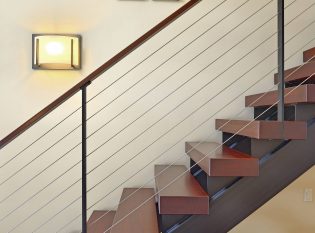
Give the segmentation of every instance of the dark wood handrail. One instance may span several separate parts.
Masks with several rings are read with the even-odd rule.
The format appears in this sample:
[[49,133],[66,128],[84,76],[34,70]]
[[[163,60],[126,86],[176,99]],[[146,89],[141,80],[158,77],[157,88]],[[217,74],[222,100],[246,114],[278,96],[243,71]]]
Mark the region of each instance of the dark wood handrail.
[[151,29],[120,52],[110,59],[89,75],[66,92],[54,101],[32,117],[8,135],[0,141],[0,150],[4,147],[43,118],[75,94],[84,86],[88,84],[100,76],[109,69],[147,41],[167,26],[174,21],[191,8],[202,0],[191,0]]

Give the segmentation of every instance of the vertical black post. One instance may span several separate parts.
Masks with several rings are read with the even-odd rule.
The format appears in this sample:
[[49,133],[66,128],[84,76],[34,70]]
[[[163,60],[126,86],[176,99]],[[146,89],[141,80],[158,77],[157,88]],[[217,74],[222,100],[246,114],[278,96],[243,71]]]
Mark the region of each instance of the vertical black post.
[[86,85],[81,88],[82,92],[82,233],[87,233],[87,192],[86,194],[87,188],[86,167],[87,143],[86,141],[87,135],[87,122],[86,124],[87,118],[86,97],[86,91],[87,85]]
[[284,91],[285,87],[284,66],[284,0],[278,0],[278,83],[278,96],[279,100],[278,107],[278,121],[284,121]]

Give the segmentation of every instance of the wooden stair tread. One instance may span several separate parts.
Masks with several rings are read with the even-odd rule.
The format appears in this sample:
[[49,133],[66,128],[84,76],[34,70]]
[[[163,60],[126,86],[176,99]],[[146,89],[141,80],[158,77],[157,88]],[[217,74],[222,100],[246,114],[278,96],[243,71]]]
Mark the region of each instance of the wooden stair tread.
[[210,142],[186,142],[186,152],[190,157],[194,161],[199,165],[202,170],[208,174],[208,176],[259,176],[259,160],[246,154],[230,148],[226,146],[222,146],[218,143]]
[[302,121],[286,121],[282,122],[276,121],[261,121],[257,120],[253,121],[245,120],[238,120],[216,119],[216,129],[225,132],[229,133],[236,134],[252,138],[261,139],[306,139],[307,135],[307,123]]
[[312,49],[309,49],[303,52],[303,62],[306,62],[315,61],[315,48],[310,48]]
[[[202,188],[195,178],[187,170],[185,166],[179,165],[173,165],[169,167],[166,165],[155,165],[155,172],[156,180],[155,178],[157,192],[159,192],[158,196],[159,210],[160,214],[209,214],[209,196]],[[179,177],[174,183],[171,182],[178,177]]]
[[[315,103],[315,85],[311,84],[306,84],[308,85],[303,85],[296,87],[295,87],[286,88],[284,93],[288,95],[285,97],[285,104],[311,103]],[[245,103],[246,107],[255,107],[270,106],[277,102],[278,100],[278,91],[272,91],[267,93],[263,93],[247,96],[245,98]]]
[[114,211],[93,211],[93,212],[88,221],[87,232],[90,233],[104,233],[102,232],[109,230],[112,225],[114,217],[116,212]]
[[[308,83],[314,83],[315,81],[315,62],[310,62],[309,63],[305,63],[302,67],[298,66],[287,70],[286,69],[284,74],[285,76],[285,81],[286,83],[295,82],[301,82],[311,76],[312,76],[308,81]],[[274,77],[274,83],[277,84],[278,82],[278,74],[275,74]]]
[[[120,203],[117,209],[112,228],[110,233],[159,233],[158,223],[155,200],[154,195],[154,189],[150,188],[142,188],[138,190],[137,188],[124,188],[120,201]],[[139,190],[136,192],[134,191]],[[147,202],[144,204],[142,203]]]

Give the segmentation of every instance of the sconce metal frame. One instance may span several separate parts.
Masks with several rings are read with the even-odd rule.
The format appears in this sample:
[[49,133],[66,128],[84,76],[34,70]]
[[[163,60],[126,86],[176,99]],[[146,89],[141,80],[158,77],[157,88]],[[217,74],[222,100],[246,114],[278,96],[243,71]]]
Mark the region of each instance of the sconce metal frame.
[[[77,34],[60,34],[46,33],[42,33],[40,34],[32,34],[32,68],[35,70],[80,70],[82,66],[82,57],[81,52],[82,54],[82,36]],[[40,63],[39,44],[39,39],[36,37],[41,37],[43,36],[69,37],[76,38],[78,41],[78,64],[73,64],[74,56],[73,52],[74,50],[74,40],[70,38],[68,39],[71,39],[70,63],[68,67],[65,67],[65,65],[57,64],[50,64],[50,66],[41,65]]]

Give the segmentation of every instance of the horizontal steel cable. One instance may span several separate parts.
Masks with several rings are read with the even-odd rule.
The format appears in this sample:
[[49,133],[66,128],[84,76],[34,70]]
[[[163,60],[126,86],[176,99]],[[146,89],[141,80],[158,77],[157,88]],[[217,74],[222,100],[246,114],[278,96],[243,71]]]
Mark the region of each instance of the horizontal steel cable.
[[[133,88],[134,86],[142,81],[159,68],[161,67],[182,51],[203,36],[213,28],[236,11],[234,9],[231,13],[224,17],[212,26],[198,36],[192,41],[187,44],[182,48],[170,57],[163,62],[156,68],[151,71],[143,77],[130,87],[117,97],[111,101],[92,115],[87,119],[89,120],[99,113],[115,101],[125,93]],[[87,138],[89,138],[103,128],[108,124],[117,118],[147,95],[159,86],[165,82],[172,76],[190,63],[202,54],[200,53],[186,64],[178,69],[176,72],[169,76],[153,88],[147,92],[118,114],[112,118],[88,136]],[[28,163],[21,168],[15,172],[2,182],[1,181],[0,186],[2,185],[12,178],[44,154],[72,133],[81,126],[81,124],[77,126],[67,134],[57,141],[51,146],[43,152],[41,153]],[[77,147],[82,143],[80,142],[69,150],[71,151]],[[236,10],[238,9],[251,0],[248,0],[239,6]],[[69,151],[61,157],[61,158],[69,153]],[[225,35],[226,37],[230,32]],[[220,40],[218,40],[214,43],[216,43]],[[204,52],[206,51],[202,51],[202,53]]]
[[[125,111],[137,102],[142,98],[150,92],[148,92],[140,98],[139,98],[134,102],[117,115],[105,124],[90,134],[87,138],[89,138],[102,128],[107,124],[115,119]],[[77,144],[64,154],[57,160],[55,161],[43,170],[38,174],[37,173],[36,177],[41,174],[50,167],[62,158],[67,155],[77,147],[81,144],[81,142]],[[21,169],[14,173],[15,174],[11,176],[3,182],[9,181],[8,180],[18,173],[36,159],[44,153],[42,153],[34,159],[29,163],[26,165]],[[22,186],[19,189],[10,194],[4,199],[3,198],[0,202],[0,204],[4,201],[10,196],[21,188]],[[203,53],[206,50],[204,50],[188,62],[189,63],[191,62]],[[24,183],[23,187],[34,179],[34,177],[30,179],[25,183]],[[203,35],[206,33],[204,32],[195,39],[193,40],[195,41]],[[186,62],[186,64],[176,71],[177,72],[185,66],[188,64]],[[159,84],[152,89],[149,91],[151,91],[159,85],[163,84],[160,82]],[[212,46],[220,40],[218,40],[211,45]],[[97,114],[93,114],[93,116],[89,117],[89,119],[96,115]],[[250,0],[247,1],[240,6],[242,6],[249,1]],[[227,33],[224,36],[228,35],[232,30]],[[176,73],[172,73],[173,76]],[[167,80],[165,79],[164,79],[163,82]],[[209,46],[207,49],[208,49],[211,47]],[[222,20],[218,21],[221,22]],[[214,26],[210,27],[213,28]],[[167,77],[168,78],[172,76]],[[77,129],[79,126],[76,128]],[[94,152],[97,150],[93,151]],[[272,1],[274,0],[270,0]]]
[[[207,12],[179,33],[177,34],[168,41],[146,57],[139,62],[126,72],[113,82],[93,96],[86,102],[88,103],[93,100],[102,93],[109,88],[128,74],[140,65],[169,44],[187,31],[200,21],[211,13],[228,0],[224,0],[218,4],[213,8],[209,11]],[[68,115],[51,128],[48,130],[42,135],[36,139],[30,144],[17,153],[17,154],[0,166],[0,169],[7,165],[7,164],[11,162],[21,154],[50,132],[70,117],[79,110],[81,109],[81,106],[75,110]],[[81,126],[81,124],[72,129],[74,130]],[[88,120],[89,120],[93,117],[89,117]],[[64,136],[67,137],[68,135]],[[95,115],[94,113],[93,116]]]

